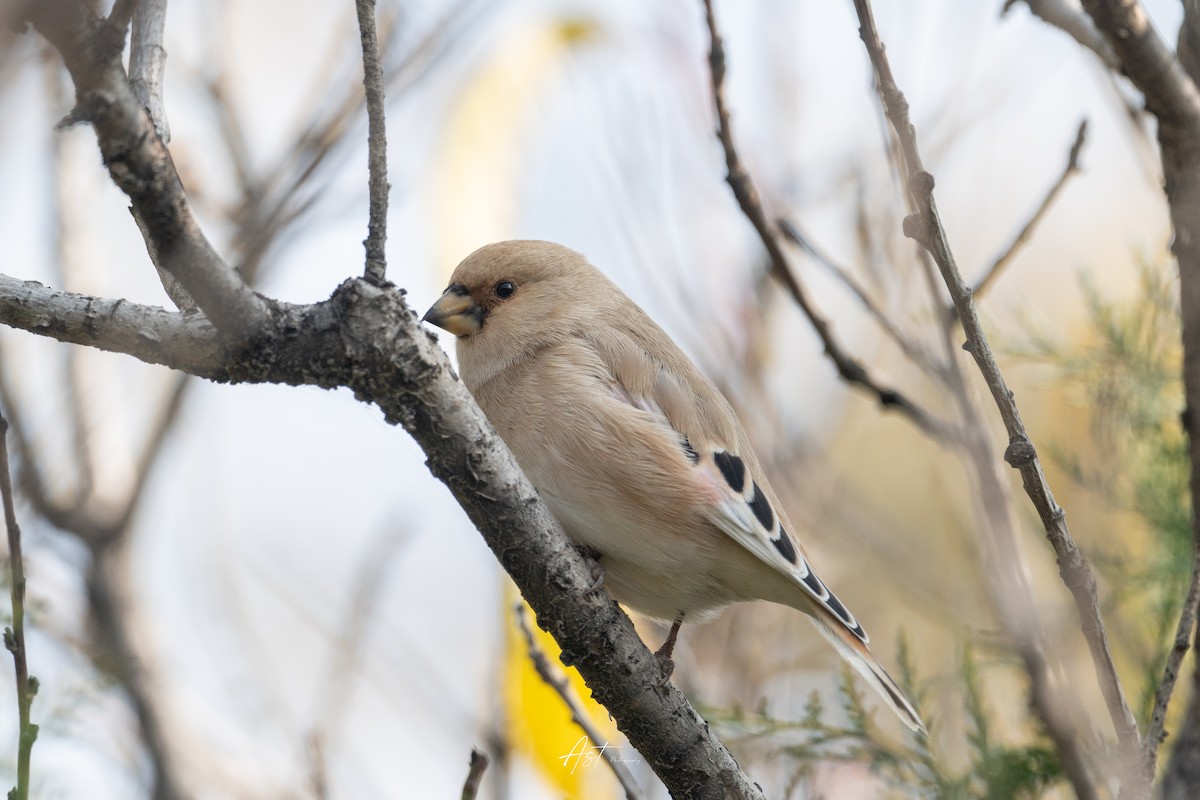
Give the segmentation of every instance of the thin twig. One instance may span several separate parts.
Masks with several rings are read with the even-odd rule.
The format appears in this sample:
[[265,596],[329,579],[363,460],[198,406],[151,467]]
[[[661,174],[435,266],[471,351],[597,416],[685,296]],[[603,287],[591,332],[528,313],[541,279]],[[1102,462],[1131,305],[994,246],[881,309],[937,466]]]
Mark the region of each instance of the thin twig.
[[830,325],[809,299],[805,290],[791,270],[775,229],[768,219],[753,183],[738,154],[733,139],[729,112],[724,99],[724,81],[726,66],[723,43],[716,25],[712,0],[703,0],[711,43],[709,59],[712,91],[718,122],[718,136],[724,151],[728,173],[726,178],[742,211],[756,230],[770,258],[772,274],[785,286],[805,315],[823,343],[825,352],[843,379],[873,395],[883,408],[894,408],[907,417],[924,432],[939,441],[952,440],[956,434],[952,427],[917,404],[897,389],[879,383],[858,360],[845,351]]
[[[71,217],[67,210],[78,195],[67,180],[67,137],[54,137],[50,175],[51,191],[54,201],[50,209],[51,221],[48,232],[48,246],[54,254],[55,282],[65,289],[76,284],[76,248],[69,246],[74,240]],[[63,377],[66,388],[67,407],[71,422],[71,437],[77,477],[74,493],[80,499],[90,496],[94,487],[94,462],[84,388],[86,382],[81,371],[85,352],[78,348],[66,348],[63,358],[64,364]],[[56,105],[66,105],[67,97],[60,69],[48,66],[44,71],[49,95]],[[14,416],[15,406],[0,404],[8,409],[15,436],[16,453],[21,457],[22,447],[20,419]]]
[[1002,271],[1012,260],[1015,254],[1027,241],[1071,176],[1080,171],[1078,159],[1086,138],[1087,122],[1086,118],[1080,122],[1075,139],[1069,151],[1068,158],[1063,170],[1034,212],[1009,244],[984,272],[972,291],[975,300],[992,285]]
[[944,368],[929,351],[918,342],[903,332],[880,306],[861,283],[845,268],[836,262],[820,249],[790,220],[782,218],[776,221],[784,237],[807,253],[811,258],[841,281],[859,300],[863,307],[892,341],[897,345],[907,358],[926,372],[935,375],[940,374]]
[[314,731],[306,738],[306,747],[309,763],[308,778],[311,791],[316,800],[331,800],[323,739],[319,732]]
[[1178,623],[1173,645],[1165,664],[1162,679],[1156,691],[1151,717],[1142,743],[1145,774],[1153,776],[1156,770],[1158,750],[1165,736],[1164,726],[1168,708],[1183,660],[1190,648],[1192,635],[1196,628],[1198,607],[1200,603],[1200,540],[1196,540],[1193,551],[1193,571]]
[[554,667],[547,656],[537,645],[528,621],[524,602],[517,602],[514,607],[514,615],[535,669],[544,682],[556,692],[570,711],[572,719],[583,731],[615,775],[626,793],[627,800],[638,800],[644,796],[626,765],[616,758],[616,750],[606,746],[607,742],[593,726],[589,717],[569,683],[565,675]]
[[24,623],[24,607],[26,584],[22,554],[20,529],[16,518],[7,447],[8,422],[0,411],[0,488],[7,531],[11,577],[12,627],[4,629],[4,643],[14,658],[19,724],[19,734],[16,787],[8,794],[9,800],[27,800],[29,795],[31,756],[32,748],[38,734],[38,726],[30,721],[31,704],[38,688],[37,679],[28,673]]
[[1095,575],[1067,529],[1065,513],[1052,494],[1033,444],[1022,421],[1014,397],[1003,378],[983,332],[972,299],[953,256],[933,198],[933,177],[923,168],[905,98],[895,82],[877,31],[868,0],[854,0],[862,38],[875,71],[879,93],[901,146],[908,190],[918,212],[905,219],[904,232],[929,250],[952,297],[967,338],[964,348],[973,356],[993,396],[1010,438],[1003,458],[1021,473],[1024,488],[1037,510],[1048,539],[1057,554],[1060,573],[1074,599],[1097,676],[1123,757],[1128,760],[1140,753],[1140,738],[1114,664],[1101,613]]
[[163,45],[167,0],[138,0],[132,23],[131,44],[129,60],[130,82],[136,97],[146,109],[150,116],[156,131],[165,144],[170,142],[170,131],[163,98],[163,81],[167,53]]
[[366,254],[365,278],[373,283],[382,284],[386,279],[386,257],[385,253],[388,193],[384,85],[375,15],[375,0],[355,0],[363,52],[364,82],[368,120],[369,212],[368,236],[364,243]]
[[464,784],[461,796],[463,800],[475,800],[479,790],[484,772],[490,763],[487,755],[478,749],[472,748],[470,757],[468,774]]

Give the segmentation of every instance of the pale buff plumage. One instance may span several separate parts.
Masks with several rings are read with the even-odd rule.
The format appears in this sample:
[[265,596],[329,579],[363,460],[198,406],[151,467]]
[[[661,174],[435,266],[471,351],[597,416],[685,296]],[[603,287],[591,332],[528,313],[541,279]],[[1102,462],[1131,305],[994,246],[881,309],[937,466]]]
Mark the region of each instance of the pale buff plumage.
[[615,598],[646,615],[668,621],[709,619],[733,602],[764,599],[802,610],[910,728],[922,728],[916,711],[867,648],[867,637],[854,617],[817,578],[731,407],[674,343],[635,303],[577,252],[546,241],[509,241],[486,246],[467,257],[452,274],[450,286],[425,318],[456,334],[461,377],[571,539],[599,553],[607,587]]

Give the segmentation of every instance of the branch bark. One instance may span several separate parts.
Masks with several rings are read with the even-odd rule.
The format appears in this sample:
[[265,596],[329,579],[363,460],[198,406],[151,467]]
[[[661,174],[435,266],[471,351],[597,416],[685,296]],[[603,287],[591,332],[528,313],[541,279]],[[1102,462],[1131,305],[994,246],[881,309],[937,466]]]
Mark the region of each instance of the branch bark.
[[897,410],[925,433],[940,441],[952,440],[957,434],[954,428],[916,403],[897,389],[878,382],[862,364],[844,349],[828,321],[821,315],[792,271],[775,228],[768,219],[756,189],[740,158],[734,142],[729,112],[724,97],[724,80],[726,65],[723,42],[716,24],[712,0],[704,0],[705,15],[711,42],[709,61],[714,102],[718,124],[717,134],[722,144],[728,170],[726,179],[742,211],[756,230],[770,259],[771,272],[789,292],[823,343],[825,352],[841,377],[850,385],[858,387],[874,397],[882,407]]
[[[1083,6],[1116,53],[1121,71],[1145,98],[1147,110],[1157,118],[1165,188],[1174,235],[1171,247],[1179,265],[1185,400],[1185,427],[1189,436],[1190,484],[1194,545],[1200,565],[1200,94],[1195,83],[1200,77],[1196,30],[1200,30],[1200,11],[1195,2],[1183,3],[1184,17],[1178,37],[1178,59],[1151,24],[1145,9],[1138,0],[1084,0]],[[1163,781],[1163,798],[1191,797],[1200,783],[1200,664],[1193,673],[1192,696]],[[1143,751],[1142,773],[1147,783],[1153,778],[1166,708],[1173,686],[1173,673],[1169,662],[1156,698],[1154,713]],[[1185,602],[1172,659],[1182,660],[1180,640],[1200,635],[1195,619],[1196,583],[1194,578]]]
[[6,526],[11,579],[12,627],[4,629],[4,642],[14,659],[18,719],[17,784],[8,796],[11,800],[28,800],[30,787],[32,747],[37,738],[39,727],[31,722],[31,705],[38,688],[37,679],[29,674],[28,669],[24,622],[24,610],[26,590],[20,528],[16,519],[7,445],[8,422],[0,412],[0,494]]
[[376,0],[355,0],[363,52],[364,84],[368,122],[369,211],[368,236],[364,243],[366,254],[365,278],[379,285],[386,279],[386,256],[385,252],[388,199],[387,156],[384,91],[384,81],[375,16]]
[[76,87],[76,105],[60,125],[90,122],[95,130],[101,154],[113,182],[130,197],[133,209],[153,244],[159,265],[176,278],[223,335],[244,346],[252,341],[256,331],[268,323],[266,304],[215,251],[197,224],[168,150],[155,131],[149,115],[137,99],[121,64],[125,28],[97,18],[81,0],[51,0],[27,5],[33,27],[51,43],[62,56]]
[[149,114],[156,130],[164,144],[170,143],[170,131],[164,104],[163,85],[167,52],[163,47],[167,0],[138,0],[133,16],[130,53],[130,81],[135,95]]
[[[206,360],[183,346],[184,362],[170,363],[177,350],[151,346],[127,329],[169,328],[165,339],[176,343],[183,326],[197,324],[184,315],[124,302],[115,303],[56,292],[10,279],[0,280],[0,322],[66,341],[79,341],[179,368],[185,364],[203,377],[223,381],[348,386],[360,400],[378,405],[390,423],[402,425],[426,451],[430,471],[448,486],[538,615],[538,623],[559,641],[564,662],[576,665],[599,702],[612,712],[618,725],[676,797],[761,798],[760,794],[677,688],[662,679],[661,666],[639,638],[628,618],[602,589],[594,589],[592,575],[452,370],[445,355],[404,302],[401,290],[350,279],[327,301],[307,307],[270,303],[274,325],[262,333],[253,350],[222,351]],[[57,318],[64,307],[118,306],[118,313],[91,317],[76,312],[69,324]],[[16,284],[23,291],[22,303],[11,302],[6,289]]]
[[212,249],[195,222],[169,156],[129,86],[121,67],[119,37],[77,0],[61,0],[31,6],[33,26],[59,49],[77,86],[77,107],[71,118],[91,121],[111,176],[146,221],[151,240],[163,261],[209,318],[59,292],[9,278],[0,278],[0,323],[132,355],[218,381],[247,381],[351,387],[358,399],[378,405],[389,422],[402,425],[426,451],[430,472],[445,482],[562,649],[564,662],[575,664],[593,692],[675,797],[762,799],[761,791],[748,779],[677,688],[663,680],[660,664],[642,643],[627,616],[604,591],[593,586],[592,575],[450,367],[447,358],[404,301],[402,290],[361,280],[346,281],[323,303],[297,307],[256,295]]
[[[1013,395],[1000,372],[979,321],[970,292],[956,264],[933,197],[934,179],[924,168],[917,145],[915,130],[909,119],[907,101],[895,82],[867,0],[854,0],[861,36],[875,72],[880,97],[901,149],[908,191],[917,212],[905,219],[905,234],[919,242],[932,256],[951,295],[968,341],[963,346],[972,355],[995,401],[1010,439],[1003,460],[1020,472],[1025,490],[1041,518],[1046,535],[1056,554],[1061,577],[1072,594],[1125,765],[1125,776],[1134,776],[1133,756],[1140,751],[1140,737],[1116,670],[1100,610],[1096,580],[1090,566],[1071,536],[1063,510],[1057,503],[1045,477],[1037,452],[1026,430]],[[1091,792],[1085,775],[1071,775],[1077,793]]]

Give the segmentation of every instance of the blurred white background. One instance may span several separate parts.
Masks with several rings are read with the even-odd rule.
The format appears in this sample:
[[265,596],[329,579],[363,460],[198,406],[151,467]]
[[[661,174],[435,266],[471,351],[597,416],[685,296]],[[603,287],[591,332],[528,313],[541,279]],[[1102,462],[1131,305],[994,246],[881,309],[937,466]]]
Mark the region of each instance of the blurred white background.
[[[188,390],[133,523],[125,579],[181,781],[202,798],[313,797],[315,733],[330,798],[457,797],[472,744],[485,748],[506,730],[503,696],[507,610],[503,573],[410,438],[343,390],[195,383]],[[909,425],[851,394],[838,380],[804,318],[777,290],[755,291],[765,258],[725,184],[706,67],[708,39],[698,1],[380,2],[381,17],[394,21],[384,63],[412,61],[389,86],[389,274],[421,312],[436,298],[455,263],[479,245],[502,238],[550,238],[582,251],[649,311],[739,403],[755,435],[801,448],[819,464],[827,448],[843,447],[821,482],[838,485],[862,458],[881,476],[903,455],[862,445]],[[1080,119],[1090,120],[1083,167],[981,309],[991,329],[1011,332],[1029,324],[1067,333],[1081,318],[1078,273],[1085,269],[1110,293],[1133,286],[1130,252],[1161,253],[1169,236],[1154,152],[1122,108],[1121,93],[1089,54],[1018,6],[1001,18],[999,2],[878,2],[875,11],[899,83],[906,93],[960,266],[972,278],[1004,247],[1060,171]],[[716,5],[728,48],[728,97],[739,147],[772,213],[789,215],[840,262],[861,263],[855,211],[867,197],[892,239],[905,211],[885,155],[885,132],[850,3],[727,0]],[[168,10],[166,101],[175,160],[217,250],[239,264],[240,168],[261,177],[287,162],[300,130],[361,91],[357,32],[351,2],[173,0]],[[51,130],[72,104],[62,62],[32,33],[5,39],[0,87],[0,272],[76,291],[169,307],[121,195],[107,179],[89,127]],[[33,708],[43,730],[33,753],[36,796],[103,799],[146,796],[151,772],[126,696],[90,663],[84,548],[23,505],[30,592],[36,603],[29,659],[42,688]],[[257,264],[261,291],[286,301],[314,302],[361,269],[366,220],[365,113],[354,111],[342,140],[303,190],[312,203]],[[125,496],[145,437],[171,383],[169,372],[119,356],[79,350],[77,367],[87,394],[82,416],[95,467],[94,503]],[[0,328],[0,367],[51,486],[69,490],[77,476],[62,344]],[[919,395],[848,292],[796,251],[794,265],[850,347],[888,379]],[[857,578],[857,554],[812,531],[812,550],[860,617],[889,620],[897,582]],[[765,687],[801,701],[836,661],[799,622],[786,628],[811,648],[814,670]],[[558,797],[564,791],[514,753],[506,788],[512,798]],[[919,534],[927,500],[884,487],[877,514]],[[926,302],[915,273],[887,272],[877,281],[891,310]],[[215,81],[237,122],[246,151],[235,157],[208,88]],[[682,663],[692,687],[740,679],[699,657]],[[0,754],[15,734],[12,692],[0,685]],[[859,775],[828,776],[841,798],[874,791]],[[1173,36],[1179,4],[1153,2],[1156,24]],[[752,356],[761,356],[765,390],[757,393],[745,378]],[[891,661],[888,623],[869,627]],[[496,781],[485,781],[484,797],[506,796]],[[609,784],[578,791],[616,797]],[[744,608],[735,620],[769,612]]]

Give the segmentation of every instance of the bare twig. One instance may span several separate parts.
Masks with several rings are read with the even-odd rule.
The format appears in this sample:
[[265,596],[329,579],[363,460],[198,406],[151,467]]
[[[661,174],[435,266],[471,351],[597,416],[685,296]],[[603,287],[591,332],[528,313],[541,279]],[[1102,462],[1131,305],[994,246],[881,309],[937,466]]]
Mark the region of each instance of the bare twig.
[[388,193],[384,90],[384,82],[375,17],[375,0],[355,0],[363,52],[364,84],[368,117],[368,153],[370,206],[369,211],[368,236],[364,243],[366,254],[365,278],[379,285],[386,280],[386,256],[385,252]]
[[901,330],[864,287],[846,268],[836,262],[820,249],[790,220],[781,218],[776,222],[784,237],[807,253],[812,259],[825,268],[847,287],[857,297],[864,308],[886,334],[912,362],[928,373],[938,375],[945,369],[926,348]]
[[267,305],[217,253],[198,224],[167,148],[155,133],[149,118],[133,93],[122,65],[120,48],[98,40],[101,33],[111,37],[81,0],[54,0],[29,5],[29,21],[60,52],[76,86],[76,105],[60,126],[90,121],[111,179],[127,196],[154,246],[160,265],[174,276],[228,340],[244,344],[267,322]]
[[1146,774],[1155,775],[1158,750],[1165,736],[1164,728],[1167,711],[1183,660],[1190,648],[1191,640],[1196,628],[1198,606],[1200,606],[1200,539],[1193,546],[1193,571],[1181,612],[1173,644],[1164,667],[1162,679],[1156,691],[1152,712],[1144,738],[1142,755]]
[[627,800],[639,800],[643,794],[625,764],[616,757],[616,748],[610,748],[602,735],[597,731],[564,674],[554,666],[544,652],[538,647],[527,619],[524,602],[517,602],[514,607],[514,615],[534,667],[541,679],[557,693],[570,712],[572,720],[580,727],[615,775],[626,793]]
[[308,775],[309,779],[309,785],[315,800],[331,800],[327,771],[327,767],[323,739],[319,732],[313,731],[307,736],[306,747],[309,763]]
[[[52,221],[48,233],[48,248],[54,253],[55,281],[65,288],[71,288],[75,284],[76,270],[75,249],[68,246],[74,237],[68,210],[74,202],[77,194],[67,180],[67,150],[65,137],[54,137],[50,178],[54,202],[51,208]],[[83,378],[81,367],[85,353],[77,348],[67,348],[63,373],[71,425],[71,433],[77,477],[75,493],[80,497],[90,495],[94,486],[94,460],[91,445],[91,432],[86,407]],[[49,95],[57,106],[66,102],[65,84],[60,70],[48,66],[44,70]],[[17,411],[14,405],[0,405],[8,408],[14,431],[20,431],[19,417],[13,416]],[[24,459],[21,440],[17,434],[17,453]]]
[[724,81],[726,65],[723,43],[716,25],[712,0],[703,0],[707,24],[711,39],[709,59],[713,96],[718,122],[718,136],[723,148],[728,172],[726,178],[743,213],[753,225],[769,256],[772,274],[782,283],[800,307],[824,345],[825,352],[843,379],[874,396],[882,407],[896,409],[926,433],[939,441],[953,439],[954,431],[946,422],[933,415],[895,388],[881,384],[869,373],[862,363],[845,351],[828,321],[819,312],[790,268],[775,228],[768,219],[756,189],[738,154],[733,139],[729,112],[724,97]]
[[37,679],[28,673],[24,623],[24,604],[26,587],[19,526],[16,518],[7,447],[8,422],[0,412],[0,496],[2,500],[7,531],[11,580],[12,627],[4,629],[4,643],[14,658],[19,725],[19,734],[16,787],[9,793],[10,800],[27,800],[29,795],[31,754],[38,732],[38,726],[32,723],[30,717],[31,704],[38,689]]
[[875,71],[878,89],[887,115],[900,142],[908,190],[918,212],[905,219],[904,232],[924,246],[932,256],[953,299],[967,339],[964,347],[974,357],[998,408],[1010,439],[1003,459],[1020,472],[1025,490],[1038,512],[1048,539],[1057,554],[1060,573],[1075,601],[1098,680],[1123,756],[1127,759],[1141,751],[1136,723],[1124,694],[1113,660],[1100,609],[1095,577],[1087,561],[1072,538],[1063,511],[1054,498],[1033,445],[1021,419],[1014,397],[1002,376],[981,327],[970,292],[956,264],[933,199],[933,177],[923,168],[906,100],[894,80],[877,31],[868,0],[855,0],[861,35]]
[[165,109],[163,94],[163,80],[167,53],[163,45],[167,0],[138,0],[132,23],[132,37],[129,62],[130,82],[136,97],[149,113],[155,129],[164,144],[170,143],[170,131]]
[[1087,120],[1083,119],[1079,124],[1076,136],[1068,154],[1068,158],[1063,170],[1038,207],[1022,227],[1015,237],[985,271],[971,292],[976,299],[988,289],[997,278],[1002,270],[1009,264],[1016,253],[1027,241],[1071,176],[1079,171],[1078,159],[1086,138]]
[[[269,300],[272,322],[252,349],[217,350],[211,362],[188,360],[207,375],[225,380],[350,387],[361,400],[377,404],[388,421],[402,425],[428,454],[430,471],[450,488],[499,560],[587,682],[597,700],[609,710],[630,741],[669,788],[682,796],[686,789],[699,799],[730,797],[757,800],[764,797],[675,686],[662,681],[661,666],[641,640],[628,617],[605,591],[596,589],[593,576],[452,369],[447,358],[405,302],[401,290],[391,286],[377,287],[361,279],[345,281],[326,301],[301,307]],[[118,329],[123,315],[135,330],[152,317],[181,335],[194,316],[74,296],[0,277],[0,324],[20,320],[31,332],[154,356],[144,337]],[[62,302],[81,312],[69,325],[57,317]],[[86,313],[87,305],[107,307],[109,314]],[[14,284],[22,301],[5,295]]]
[[[187,206],[168,156],[123,79],[119,59],[88,47],[95,18],[81,0],[50,0],[27,6],[34,27],[54,44],[69,66],[82,107],[76,118],[91,117],[111,178],[147,210],[154,239],[163,241],[162,254],[212,321],[202,326],[249,346],[218,348],[209,376],[223,374],[226,380],[350,387],[361,400],[377,404],[388,421],[402,425],[427,452],[429,470],[449,487],[509,574],[604,706],[671,792],[702,798],[762,798],[762,791],[745,775],[677,688],[662,681],[661,666],[639,638],[629,618],[602,588],[597,589],[590,571],[452,369],[448,359],[405,302],[401,290],[361,279],[344,281],[325,302],[292,306],[252,292],[209,246]],[[116,330],[112,321],[62,295],[16,281],[15,295],[44,299],[52,295],[79,311],[74,325],[21,305],[0,286],[0,322],[18,319],[37,333],[99,342],[103,337],[149,356],[163,343]],[[179,332],[197,315],[165,315],[142,308],[132,319],[154,318]],[[124,305],[109,303],[106,309],[120,317]]]
[[[1165,195],[1168,200],[1173,231],[1172,251],[1179,266],[1183,356],[1183,379],[1187,411],[1184,416],[1189,443],[1191,511],[1194,547],[1200,548],[1200,436],[1196,410],[1200,404],[1200,238],[1196,200],[1200,193],[1200,156],[1195,145],[1200,133],[1200,95],[1196,83],[1200,76],[1196,31],[1200,26],[1200,10],[1194,2],[1182,3],[1184,15],[1175,52],[1157,33],[1143,4],[1137,0],[1083,0],[1082,5],[1117,54],[1119,69],[1143,96],[1146,109],[1156,117]],[[1162,796],[1172,798],[1194,796],[1200,764],[1200,666],[1193,668],[1193,697],[1176,737],[1174,752],[1162,783]],[[1135,786],[1136,794],[1148,794],[1162,728],[1158,716],[1165,713],[1173,686],[1174,661],[1183,657],[1178,635],[1155,698],[1155,705],[1142,752],[1142,786]],[[1194,603],[1195,583],[1193,579],[1181,617],[1180,628],[1194,625]]]
[[470,757],[468,774],[465,780],[461,796],[462,800],[475,800],[481,785],[483,775],[489,764],[488,756],[478,749],[472,748]]

